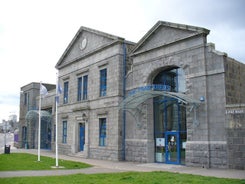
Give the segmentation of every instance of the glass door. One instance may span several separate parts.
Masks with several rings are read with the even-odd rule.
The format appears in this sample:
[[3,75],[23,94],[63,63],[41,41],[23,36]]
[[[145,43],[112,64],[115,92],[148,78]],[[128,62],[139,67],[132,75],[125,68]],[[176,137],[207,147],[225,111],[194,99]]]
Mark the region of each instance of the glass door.
[[180,148],[179,133],[177,132],[166,132],[166,139],[165,137],[166,141],[166,163],[171,164],[180,164]]

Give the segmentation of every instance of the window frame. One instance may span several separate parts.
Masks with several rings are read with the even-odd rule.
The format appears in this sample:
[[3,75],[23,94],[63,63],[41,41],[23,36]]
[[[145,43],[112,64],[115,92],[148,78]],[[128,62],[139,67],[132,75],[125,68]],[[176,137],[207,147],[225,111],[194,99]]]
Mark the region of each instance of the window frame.
[[82,99],[82,85],[83,84],[82,80],[83,82],[82,77],[78,77],[77,82],[77,101],[81,101]]
[[62,143],[65,144],[67,143],[67,120],[63,120],[62,123],[63,127],[62,134]]
[[87,100],[88,98],[87,93],[88,95],[88,75],[84,75],[79,77],[78,76],[77,89],[77,101]]
[[83,100],[87,100],[88,98],[88,75],[84,75],[83,78],[83,87],[82,98]]
[[107,128],[106,123],[107,125],[106,121],[106,118],[99,118],[99,146],[106,146],[107,129],[106,126]]
[[107,94],[107,68],[103,68],[105,69],[101,69],[100,72],[100,97],[106,96]]
[[67,104],[68,103],[69,95],[69,81],[65,81],[64,84],[64,93],[63,100],[63,104]]

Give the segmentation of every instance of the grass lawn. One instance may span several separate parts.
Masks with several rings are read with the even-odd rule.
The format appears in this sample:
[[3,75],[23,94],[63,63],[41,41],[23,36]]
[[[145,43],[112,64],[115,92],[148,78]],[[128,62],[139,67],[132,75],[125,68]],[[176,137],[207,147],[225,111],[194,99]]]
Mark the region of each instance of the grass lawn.
[[[126,184],[160,184],[164,183],[177,184],[238,184],[245,184],[245,180],[231,179],[223,179],[211,177],[198,176],[185,174],[181,174],[166,172],[124,172],[122,173],[98,174],[81,174],[71,175],[57,176],[27,177],[5,178],[0,178],[0,184],[47,184],[51,183],[54,184],[85,184]],[[37,156],[35,155],[23,153],[12,153],[10,154],[0,154],[0,171],[27,170],[50,170],[51,166],[55,166],[55,159],[53,158],[41,156],[41,162],[37,162]],[[72,169],[85,168],[90,167],[90,165],[78,162],[64,161],[66,160],[59,160],[59,165],[65,167],[65,169]]]
[[[55,166],[56,162],[55,158],[53,158],[42,156],[40,158],[40,162],[37,161],[37,155],[30,154],[24,153],[12,153],[10,154],[0,154],[0,171],[8,171],[27,170],[49,170],[53,169],[50,167]],[[59,166],[62,166],[66,169],[79,169],[83,168],[92,167],[89,165],[84,163],[68,161],[64,160],[59,160]]]
[[227,179],[222,179],[211,177],[196,176],[192,175],[184,174],[180,174],[165,172],[149,172],[145,173],[141,172],[126,172],[124,173],[100,174],[89,174],[91,175],[80,174],[64,176],[36,177],[32,177],[10,178],[0,178],[0,183],[3,184],[49,184],[49,183],[56,184],[97,184],[169,184],[227,184],[245,184],[245,180]]

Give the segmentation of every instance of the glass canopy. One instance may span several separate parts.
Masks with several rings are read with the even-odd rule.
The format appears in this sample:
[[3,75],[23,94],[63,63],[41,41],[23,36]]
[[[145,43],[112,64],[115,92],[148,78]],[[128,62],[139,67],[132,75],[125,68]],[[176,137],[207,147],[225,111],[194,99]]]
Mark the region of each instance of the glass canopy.
[[141,104],[147,100],[151,98],[157,97],[160,96],[164,96],[176,99],[180,102],[186,105],[190,105],[196,107],[201,103],[199,100],[196,100],[186,95],[186,94],[174,92],[164,91],[144,90],[146,91],[139,91],[125,98],[120,105],[120,109],[127,110],[131,109],[135,109]]

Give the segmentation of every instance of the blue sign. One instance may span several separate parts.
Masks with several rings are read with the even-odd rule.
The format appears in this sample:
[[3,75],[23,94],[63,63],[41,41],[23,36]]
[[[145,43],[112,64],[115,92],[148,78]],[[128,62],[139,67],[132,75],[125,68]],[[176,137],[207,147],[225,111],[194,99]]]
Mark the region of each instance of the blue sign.
[[152,85],[142,86],[137,88],[130,91],[129,91],[128,95],[130,96],[135,94],[139,92],[148,91],[171,91],[171,86],[167,85],[158,84],[154,84]]

